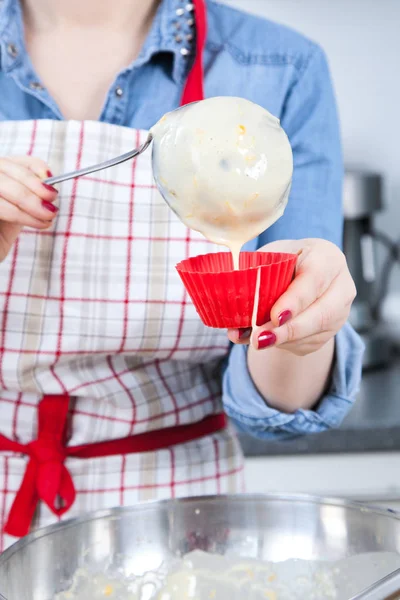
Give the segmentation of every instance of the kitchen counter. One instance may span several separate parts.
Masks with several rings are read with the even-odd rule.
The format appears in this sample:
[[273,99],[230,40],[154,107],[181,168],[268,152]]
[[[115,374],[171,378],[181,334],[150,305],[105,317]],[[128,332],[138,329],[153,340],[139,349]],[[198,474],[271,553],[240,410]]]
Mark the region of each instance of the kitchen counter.
[[352,410],[339,429],[317,434],[300,437],[294,440],[283,442],[264,441],[241,435],[241,442],[245,456],[252,457],[274,455],[313,454],[347,452],[356,453],[368,451],[376,452],[400,450],[400,358],[397,358],[390,367],[364,373],[359,396]]

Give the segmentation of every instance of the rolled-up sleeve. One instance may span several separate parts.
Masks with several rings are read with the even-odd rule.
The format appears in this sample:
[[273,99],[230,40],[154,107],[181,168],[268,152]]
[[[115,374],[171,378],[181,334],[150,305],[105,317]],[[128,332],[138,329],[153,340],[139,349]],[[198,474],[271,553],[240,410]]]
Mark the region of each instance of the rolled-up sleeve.
[[269,406],[268,401],[260,395],[253,382],[247,367],[247,346],[233,346],[223,378],[223,398],[225,411],[240,431],[263,439],[278,438],[285,438],[320,432],[339,426],[355,401],[360,386],[363,348],[363,344],[360,338],[348,323],[336,335],[335,363],[329,390],[314,410],[298,410],[292,414],[283,413]]

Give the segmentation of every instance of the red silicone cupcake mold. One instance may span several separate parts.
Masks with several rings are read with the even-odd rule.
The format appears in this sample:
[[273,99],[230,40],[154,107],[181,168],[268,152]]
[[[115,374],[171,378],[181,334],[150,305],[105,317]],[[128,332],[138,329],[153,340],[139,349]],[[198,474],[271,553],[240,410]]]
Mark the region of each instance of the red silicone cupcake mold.
[[260,284],[259,303],[257,315],[257,325],[261,325],[269,321],[271,309],[279,297],[285,292],[293,278],[297,257],[293,254],[264,252],[241,252],[239,270],[233,270],[233,260],[230,252],[202,255],[184,260],[177,265],[177,270],[189,295],[192,300],[201,319],[206,326],[217,328],[251,328],[251,323],[256,289],[257,271],[260,270]]

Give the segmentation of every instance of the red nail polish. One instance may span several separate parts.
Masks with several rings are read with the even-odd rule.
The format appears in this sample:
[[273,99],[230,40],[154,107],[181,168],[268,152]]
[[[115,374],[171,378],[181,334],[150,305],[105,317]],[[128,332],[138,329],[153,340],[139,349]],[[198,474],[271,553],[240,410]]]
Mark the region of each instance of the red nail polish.
[[50,202],[43,200],[42,203],[43,207],[53,213],[56,213],[58,210],[58,208]]
[[266,348],[275,344],[277,339],[275,334],[273,332],[269,331],[264,331],[259,335],[258,340],[258,349],[262,349]]
[[42,182],[42,184],[47,190],[51,192],[56,193],[58,194],[58,190],[52,186],[46,183]]
[[240,340],[246,338],[250,335],[251,331],[251,328],[248,328],[244,329],[240,329],[239,332],[239,336],[238,336]]
[[53,175],[51,171],[49,170],[47,170],[47,177],[49,178],[53,177]]
[[278,322],[279,326],[281,326],[288,322],[292,317],[292,313],[290,310],[286,310],[282,312],[281,312],[278,318]]

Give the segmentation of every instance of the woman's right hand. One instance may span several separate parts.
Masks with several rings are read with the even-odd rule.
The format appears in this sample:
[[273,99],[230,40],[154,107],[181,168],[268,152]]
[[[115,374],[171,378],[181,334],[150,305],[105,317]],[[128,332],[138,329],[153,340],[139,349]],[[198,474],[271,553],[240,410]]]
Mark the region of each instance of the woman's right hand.
[[0,262],[5,259],[24,225],[39,230],[44,230],[50,227],[59,209],[54,205],[57,195],[57,189],[42,182],[46,178],[52,176],[46,163],[40,159],[28,156],[19,157],[0,157]]

